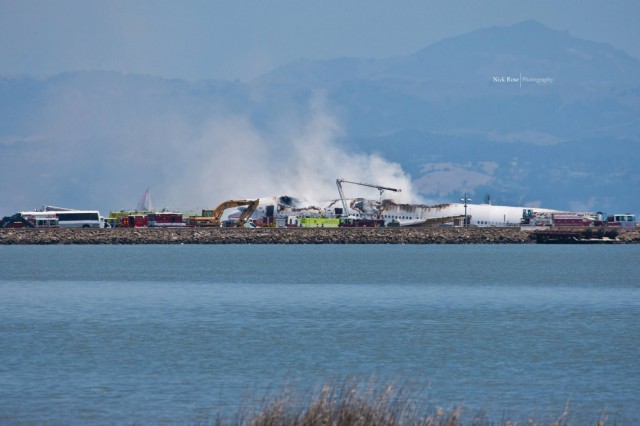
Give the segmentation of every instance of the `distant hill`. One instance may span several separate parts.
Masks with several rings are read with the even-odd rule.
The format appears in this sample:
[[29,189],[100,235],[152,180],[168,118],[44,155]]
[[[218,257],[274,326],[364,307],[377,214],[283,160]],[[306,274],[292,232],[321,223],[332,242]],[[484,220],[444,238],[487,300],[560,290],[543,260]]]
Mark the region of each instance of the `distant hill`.
[[612,84],[623,87],[637,85],[640,81],[640,64],[638,60],[605,44],[578,39],[565,32],[553,30],[532,19],[509,27],[494,27],[477,30],[464,35],[448,38],[433,44],[411,55],[386,59],[366,59],[344,58],[325,60],[300,60],[274,70],[258,78],[259,82],[269,84],[310,84],[314,85],[355,80],[396,80],[420,82],[436,81],[454,84],[492,84],[492,76],[517,76],[521,72],[532,77],[539,76],[552,76],[560,85],[589,84],[601,85]]
[[[300,60],[276,69],[248,83],[209,80],[192,82],[113,72],[74,72],[43,79],[28,77],[0,78],[0,187],[5,214],[44,203],[108,209],[130,208],[149,185],[157,202],[172,207],[206,206],[228,196],[263,196],[283,190],[305,190],[315,181],[331,182],[349,170],[364,179],[390,179],[395,161],[409,174],[419,195],[430,201],[457,201],[463,192],[470,192],[474,201],[482,201],[488,193],[495,204],[536,203],[550,208],[640,212],[640,193],[640,61],[605,44],[583,40],[530,20],[507,27],[492,27],[445,39],[410,55],[379,59],[340,58],[329,60]],[[388,160],[376,171],[370,153],[378,153]]]
[[564,32],[552,30],[535,21],[527,21],[508,27],[494,27],[443,40],[408,56],[379,60],[361,60],[346,58],[323,61],[299,61],[277,69],[259,78],[258,83],[279,91],[299,92],[304,88],[325,87],[341,106],[347,104],[353,129],[359,134],[373,134],[409,128],[418,130],[454,133],[506,134],[521,133],[531,138],[533,134],[547,135],[561,139],[607,134],[632,137],[640,134],[639,107],[637,95],[640,84],[640,61],[607,45],[578,39]]
[[[351,137],[348,142],[353,150],[375,150],[400,163],[409,171],[425,194],[436,199],[455,199],[464,188],[478,193],[478,200],[491,193],[494,202],[515,203],[538,200],[544,205],[560,208],[609,209],[639,208],[638,202],[623,201],[626,194],[637,194],[640,174],[636,166],[640,144],[640,61],[605,44],[578,39],[565,32],[553,30],[535,21],[527,21],[508,27],[493,27],[446,39],[407,56],[378,60],[361,60],[346,58],[324,61],[297,61],[258,78],[260,84],[277,86],[279,91],[301,92],[304,83],[308,89],[323,87],[344,113]],[[485,171],[479,164],[496,164]]]

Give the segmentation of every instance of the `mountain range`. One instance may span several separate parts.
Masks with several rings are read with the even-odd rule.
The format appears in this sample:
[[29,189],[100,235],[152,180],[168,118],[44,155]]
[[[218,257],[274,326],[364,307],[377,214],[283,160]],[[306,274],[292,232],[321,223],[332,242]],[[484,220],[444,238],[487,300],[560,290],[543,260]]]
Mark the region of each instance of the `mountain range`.
[[640,212],[640,60],[605,44],[580,39],[530,20],[510,26],[486,28],[440,41],[410,55],[379,59],[339,58],[328,60],[302,59],[276,69],[249,82],[210,80],[190,81],[116,72],[70,72],[45,78],[26,76],[0,78],[0,183],[2,215],[47,204],[106,210],[132,208],[145,189],[150,187],[156,204],[173,208],[207,207],[223,199],[271,195],[285,191],[337,197],[334,182],[339,177],[384,185],[407,185],[413,202],[457,202],[465,192],[476,202],[537,205],[549,208],[614,212]]

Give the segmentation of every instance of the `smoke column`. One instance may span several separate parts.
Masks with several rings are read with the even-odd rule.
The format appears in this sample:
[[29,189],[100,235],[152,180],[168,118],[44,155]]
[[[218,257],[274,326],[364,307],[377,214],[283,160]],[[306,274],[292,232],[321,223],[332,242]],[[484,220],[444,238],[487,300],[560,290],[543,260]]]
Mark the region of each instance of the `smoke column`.
[[[398,202],[418,202],[420,198],[413,193],[410,177],[404,172],[399,164],[390,162],[376,154],[362,153],[348,153],[338,145],[339,139],[344,136],[338,121],[328,113],[324,98],[318,94],[312,101],[305,115],[294,120],[288,115],[288,124],[282,120],[274,131],[267,133],[256,129],[246,118],[230,115],[208,119],[202,126],[201,134],[191,143],[188,151],[200,154],[187,156],[182,159],[188,172],[186,182],[182,179],[171,188],[171,197],[185,205],[192,205],[195,200],[213,205],[226,199],[239,198],[255,198],[276,195],[289,195],[313,203],[339,198],[335,182],[338,178],[402,189],[399,193],[388,192],[383,195]],[[351,185],[345,192],[348,197],[379,198],[377,189]]]

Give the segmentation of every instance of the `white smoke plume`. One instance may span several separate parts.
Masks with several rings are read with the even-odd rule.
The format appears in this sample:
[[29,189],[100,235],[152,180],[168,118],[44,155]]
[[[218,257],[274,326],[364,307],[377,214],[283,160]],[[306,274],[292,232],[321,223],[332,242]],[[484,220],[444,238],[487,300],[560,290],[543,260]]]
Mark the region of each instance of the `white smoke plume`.
[[[346,135],[322,93],[312,97],[307,106],[273,111],[268,126],[251,118],[250,113],[232,112],[226,105],[168,92],[167,82],[161,81],[132,78],[120,75],[89,74],[69,75],[54,81],[42,101],[31,105],[29,120],[9,133],[0,134],[0,192],[4,195],[1,216],[46,205],[99,210],[106,215],[111,211],[133,209],[145,190],[149,189],[156,208],[191,211],[212,207],[227,199],[264,197],[287,195],[314,203],[338,199],[335,182],[338,178],[402,189],[399,193],[385,192],[383,196],[401,202],[418,202],[410,178],[398,164],[388,161],[374,153],[353,153],[344,148]],[[360,186],[345,185],[345,196],[379,199],[377,190]]]
[[[220,116],[207,120],[202,126],[201,134],[188,144],[181,158],[185,172],[184,179],[177,179],[169,189],[169,198],[184,206],[196,204],[213,206],[226,199],[266,197],[276,195],[289,195],[313,204],[339,198],[335,180],[340,178],[401,189],[399,193],[385,192],[383,198],[391,198],[399,202],[414,202],[420,199],[413,192],[410,177],[404,172],[399,164],[390,162],[376,154],[362,153],[349,153],[338,145],[339,139],[344,136],[337,119],[327,112],[328,108],[322,95],[317,95],[312,101],[308,111],[300,117],[287,116],[287,120],[280,120],[271,132],[259,131],[247,118],[231,115]],[[378,190],[359,186],[350,186],[344,189],[347,197],[379,198]]]

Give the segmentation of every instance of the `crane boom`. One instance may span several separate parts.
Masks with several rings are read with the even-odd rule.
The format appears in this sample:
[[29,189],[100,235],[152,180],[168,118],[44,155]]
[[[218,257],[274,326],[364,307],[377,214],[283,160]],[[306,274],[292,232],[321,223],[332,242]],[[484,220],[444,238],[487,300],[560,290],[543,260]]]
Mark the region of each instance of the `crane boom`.
[[243,227],[246,223],[252,214],[257,208],[259,204],[259,199],[257,199],[253,201],[252,200],[248,206],[242,213],[239,217],[237,222],[236,227]]
[[248,207],[240,218],[242,223],[237,226],[242,226],[257,207],[260,200],[228,200],[223,202],[213,210],[202,210],[202,215],[198,216],[190,217],[188,222],[190,226],[196,226],[219,227],[221,224],[221,217],[225,210],[229,208],[241,206],[248,206]]
[[341,183],[349,183],[363,186],[372,187],[377,189],[381,191],[387,190],[395,192],[401,192],[401,190],[396,188],[384,187],[379,185],[363,183],[359,182],[355,182],[342,179],[337,180]]
[[343,179],[337,179],[336,182],[342,204],[343,205],[344,215],[347,216],[349,215],[349,211],[343,191],[342,187],[342,183],[349,183],[357,185],[375,188],[380,192],[380,196],[382,197],[382,193],[386,190],[396,192],[401,192],[401,190],[399,189],[381,186],[380,185],[370,184],[359,182],[350,181]]

